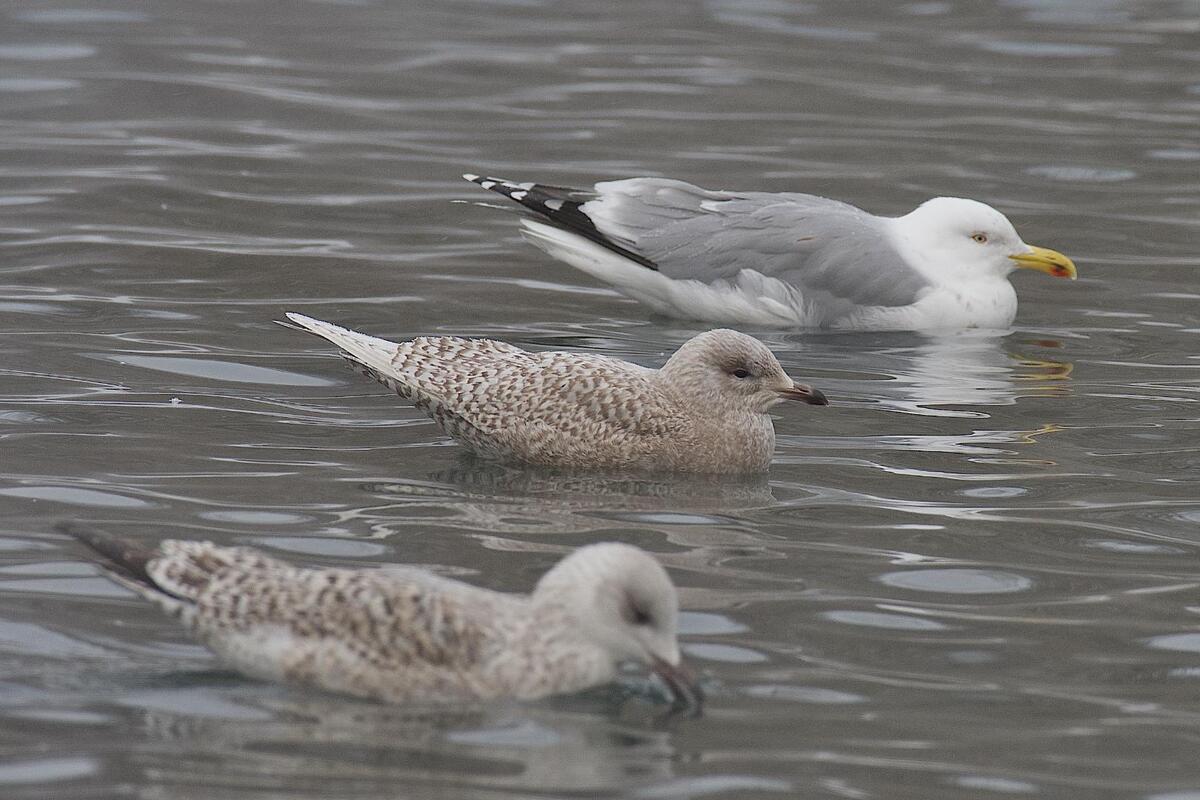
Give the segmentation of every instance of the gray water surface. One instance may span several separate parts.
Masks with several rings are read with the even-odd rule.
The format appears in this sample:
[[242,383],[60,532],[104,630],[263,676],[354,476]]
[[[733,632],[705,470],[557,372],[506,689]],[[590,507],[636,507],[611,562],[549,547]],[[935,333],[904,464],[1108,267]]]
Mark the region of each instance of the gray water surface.
[[[0,797],[11,798],[989,798],[993,797],[1200,799],[1200,43],[1197,2],[994,0],[987,2],[547,2],[35,2],[0,7]],[[512,214],[455,202],[492,200],[457,176],[464,171],[565,184],[658,173],[714,187],[815,192],[894,214],[937,194],[977,197],[1007,212],[1027,241],[1065,251],[1079,263],[1079,282],[1014,275],[1022,303],[1014,330],[957,334],[761,332],[793,375],[823,388],[834,405],[778,409],[779,451],[768,479],[743,483],[663,476],[563,476],[469,461],[422,416],[348,370],[322,342],[271,324],[291,309],[391,337],[441,333],[496,336],[526,347],[584,349],[654,364],[704,325],[664,319],[522,243]],[[659,553],[682,590],[684,648],[711,688],[702,718],[667,718],[638,682],[545,702],[439,712],[395,708],[255,683],[229,673],[156,611],[109,582],[52,525],[77,516],[147,540],[194,537],[254,546],[307,564],[421,564],[502,590],[523,590],[568,549],[597,539],[623,539]]]

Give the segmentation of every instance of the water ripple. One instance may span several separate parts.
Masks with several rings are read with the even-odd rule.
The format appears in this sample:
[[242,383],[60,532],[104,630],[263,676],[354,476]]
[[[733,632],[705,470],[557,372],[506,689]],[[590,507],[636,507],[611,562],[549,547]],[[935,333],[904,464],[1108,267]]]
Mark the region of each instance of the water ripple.
[[[441,3],[303,3],[273,17],[242,3],[142,6],[118,1],[101,8],[14,7],[5,12],[0,140],[0,323],[6,347],[0,389],[0,594],[0,715],[22,730],[0,772],[8,796],[282,794],[290,797],[363,796],[608,797],[775,795],[922,798],[992,795],[1173,797],[1197,785],[1197,496],[1197,261],[1195,15],[1188,3],[855,3],[710,0],[687,14],[666,4],[623,4],[618,13],[536,0]],[[512,221],[457,177],[465,169],[571,185],[634,175],[670,175],[716,187],[814,192],[896,215],[935,195],[976,196],[1008,213],[1026,239],[1072,254],[1082,274],[1075,283],[1015,274],[1020,309],[1014,330],[937,335],[758,331],[792,374],[822,387],[834,402],[826,409],[775,408],[778,451],[769,476],[744,482],[652,475],[576,475],[514,469],[466,458],[420,413],[345,368],[327,348],[270,323],[298,309],[391,338],[435,333],[493,336],[534,348],[572,348],[654,364],[705,325],[650,316],[642,306],[522,243]],[[617,686],[555,701],[443,712],[385,707],[246,681],[225,672],[163,616],[102,576],[52,523],[78,514],[142,542],[177,536],[259,547],[289,561],[350,566],[414,563],[502,590],[525,591],[565,551],[598,538],[626,540],[658,553],[681,588],[683,645],[711,691],[704,717],[661,719],[653,684],[628,675]]]

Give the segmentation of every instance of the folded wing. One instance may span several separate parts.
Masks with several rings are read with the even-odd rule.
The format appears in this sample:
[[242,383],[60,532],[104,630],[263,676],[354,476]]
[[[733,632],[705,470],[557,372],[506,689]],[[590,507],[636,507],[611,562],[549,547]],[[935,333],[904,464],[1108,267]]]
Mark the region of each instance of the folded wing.
[[[709,191],[681,181],[652,177],[597,183],[593,190],[574,190],[530,184],[511,184],[487,178],[491,189],[512,198],[561,229],[595,242],[620,255],[632,254],[635,262],[677,281],[694,281],[713,286],[761,287],[760,277],[784,283],[807,306],[820,310],[823,324],[864,307],[899,307],[915,303],[931,283],[904,260],[884,231],[884,220],[847,204],[807,194]],[[530,237],[554,254],[555,243],[546,237]],[[622,281],[625,291],[637,286],[637,281]],[[552,189],[559,201],[554,201],[543,188]]]
[[423,337],[395,344],[318,320],[290,313],[287,319],[339,347],[347,360],[371,377],[388,386],[429,415],[445,432],[484,453],[537,461],[546,453],[581,447],[588,441],[625,437],[668,437],[684,423],[645,369],[602,356],[553,352],[532,353],[499,341],[450,337]]

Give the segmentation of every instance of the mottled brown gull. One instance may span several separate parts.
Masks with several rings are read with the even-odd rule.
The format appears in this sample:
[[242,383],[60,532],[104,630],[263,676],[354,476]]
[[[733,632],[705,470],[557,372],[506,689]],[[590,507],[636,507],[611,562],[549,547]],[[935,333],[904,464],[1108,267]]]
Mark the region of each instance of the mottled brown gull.
[[647,666],[667,684],[678,703],[698,707],[703,695],[682,661],[676,636],[678,609],[676,591],[664,568],[645,551],[620,543],[598,543],[579,548],[547,572],[529,595],[508,594],[480,588],[415,568],[349,569],[305,569],[271,558],[252,548],[218,546],[208,541],[165,540],[152,548],[75,522],[58,526],[104,557],[106,571],[115,580],[160,607],[231,666],[254,678],[298,684],[395,703],[448,703],[505,698],[529,699],[577,691],[612,681],[619,663],[634,662]]
[[294,313],[286,314],[290,322],[335,344],[350,363],[412,402],[449,435],[483,456],[529,464],[571,468],[660,470],[715,473],[745,473],[766,471],[775,446],[774,428],[766,410],[787,398],[823,406],[827,402],[823,394],[788,377],[770,350],[758,340],[732,330],[710,330],[689,340],[657,371],[607,356],[570,352],[529,352],[499,341],[450,337],[423,337],[397,344]]
[[641,178],[603,182],[581,189],[509,181],[469,174],[463,177],[511,199],[537,216],[521,221],[526,239],[552,256],[594,276],[661,313],[716,323],[862,330],[988,328],[1008,328],[1017,313],[1017,296],[1007,277],[1015,268],[1030,268],[1058,277],[1076,278],[1075,264],[1061,252],[1025,244],[1005,215],[984,203],[964,198],[937,197],[900,217],[876,216],[846,203],[801,193],[710,191],[678,180]]

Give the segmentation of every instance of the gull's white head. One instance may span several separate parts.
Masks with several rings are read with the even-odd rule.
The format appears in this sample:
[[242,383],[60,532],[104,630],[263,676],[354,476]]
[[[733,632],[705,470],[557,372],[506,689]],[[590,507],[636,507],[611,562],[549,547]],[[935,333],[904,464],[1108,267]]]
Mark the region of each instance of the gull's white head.
[[792,399],[815,405],[828,405],[825,396],[811,386],[794,382],[785,372],[772,352],[759,340],[731,329],[714,329],[698,335],[683,344],[660,370],[660,374],[688,396],[719,410],[731,406],[744,408],[761,413],[783,400]]
[[1058,277],[1076,278],[1075,264],[1066,256],[1056,251],[1026,244],[1022,240],[1009,220],[997,210],[981,202],[963,198],[939,197],[927,201],[910,213],[895,220],[897,230],[905,241],[908,257],[931,278],[948,277],[1002,278],[1016,268],[1030,268]]
[[677,640],[678,602],[675,588],[663,567],[647,553],[633,546],[617,543],[600,543],[582,547],[561,561],[540,580],[533,594],[533,602],[546,601],[561,604],[572,619],[581,638],[599,647],[612,657],[613,666],[629,660],[645,665],[662,678],[675,694],[677,701],[692,705],[700,703],[702,694],[689,670],[683,665]]

